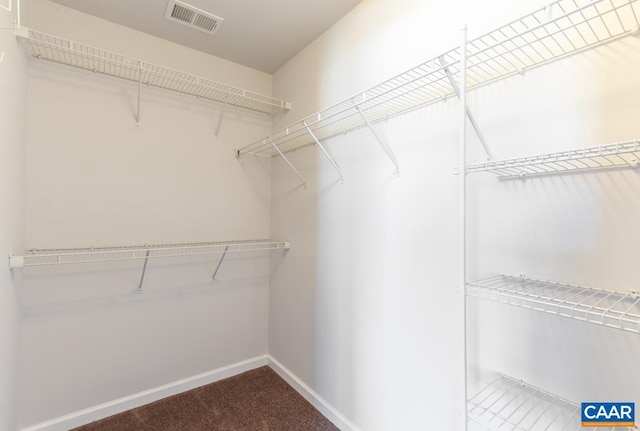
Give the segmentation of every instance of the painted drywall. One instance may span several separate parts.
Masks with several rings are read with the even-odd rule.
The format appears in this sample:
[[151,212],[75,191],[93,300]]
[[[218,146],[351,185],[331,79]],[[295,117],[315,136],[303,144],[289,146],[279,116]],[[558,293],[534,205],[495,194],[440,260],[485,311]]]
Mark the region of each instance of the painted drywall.
[[[26,119],[26,79],[24,61],[11,28],[15,25],[17,14],[16,2],[1,2],[0,7],[0,27],[8,28],[0,31],[0,120],[0,207],[0,255],[7,256],[10,252],[23,248],[24,234],[24,188]],[[0,383],[0,430],[7,431],[15,430],[17,426],[18,356],[20,329],[19,286],[15,283],[5,260],[0,269]]]
[[[638,287],[635,267],[637,243],[640,239],[640,229],[635,221],[640,214],[640,170],[628,168],[591,173],[551,176],[512,181],[498,181],[490,175],[478,174],[469,177],[470,196],[469,276],[471,280],[497,274],[524,275],[535,278],[623,292],[636,291]],[[502,158],[539,154],[637,139],[640,134],[637,118],[640,111],[635,95],[640,91],[640,82],[633,71],[640,65],[640,39],[632,36],[473,92],[470,100],[496,155]],[[523,380],[576,403],[594,399],[639,401],[637,389],[640,375],[632,371],[640,356],[640,340],[636,334],[478,300],[470,301],[470,347],[472,381],[488,382],[496,370]]]
[[[28,64],[27,97],[26,248],[46,248],[161,244],[269,238],[270,230],[270,161],[266,159],[235,159],[234,149],[270,131],[270,117],[229,106],[224,113],[218,140],[215,135],[223,105],[143,86],[140,105],[141,125],[136,126],[137,92],[136,84],[33,59]],[[267,349],[269,253],[227,255],[214,282],[210,280],[221,255],[151,261],[146,269],[142,294],[137,293],[143,262],[137,261],[21,269],[23,288],[19,426],[26,427],[266,354]],[[58,35],[269,95],[271,76],[163,41],[43,0],[31,2],[29,27]]]
[[[393,165],[366,129],[327,139],[326,146],[344,173],[344,184],[333,167],[315,147],[286,154],[307,181],[306,190],[282,159],[274,159],[272,175],[272,234],[289,238],[295,246],[285,259],[273,259],[270,307],[269,353],[361,429],[369,431],[396,429],[464,429],[463,301],[458,279],[458,177],[452,173],[457,163],[459,104],[452,99],[375,125],[377,132],[393,148],[402,173],[395,178]],[[635,289],[633,246],[640,238],[637,225],[639,176],[637,169],[505,183],[485,175],[468,178],[468,278],[507,272],[626,291]],[[470,39],[545,5],[542,1],[435,2],[371,0],[362,3],[274,75],[274,95],[293,100],[295,109],[275,125],[275,129],[344,99],[455,46],[466,23]],[[611,143],[638,137],[637,76],[638,38],[627,39],[479,89],[469,95],[469,104],[496,156],[500,158]],[[640,356],[638,337],[575,322],[469,299],[468,308],[470,396],[500,370],[573,400],[637,398],[637,373],[629,379]],[[469,162],[481,162],[485,157],[473,132],[469,130]]]

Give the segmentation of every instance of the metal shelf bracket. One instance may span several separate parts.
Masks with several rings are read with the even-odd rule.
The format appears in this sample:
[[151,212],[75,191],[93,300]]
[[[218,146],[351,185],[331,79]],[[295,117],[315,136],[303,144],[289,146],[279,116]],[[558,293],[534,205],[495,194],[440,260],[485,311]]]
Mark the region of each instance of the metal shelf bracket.
[[344,176],[341,170],[335,161],[321,143],[306,123],[307,122],[303,120],[301,123],[306,130],[308,134],[309,134],[331,164],[340,176],[340,181],[344,184]]
[[146,250],[146,252],[140,280],[137,291],[139,295],[140,294],[142,293],[142,287],[144,280],[145,275],[148,262],[149,256],[151,250]]
[[[467,104],[465,107],[466,116],[473,128],[475,133],[484,149],[487,156],[489,160],[493,160],[493,156],[492,152],[483,136],[477,123]],[[460,99],[460,89],[456,82],[452,73],[445,61],[443,57],[440,57],[439,60],[441,66],[443,67],[449,81],[458,99]]]
[[400,174],[400,169],[399,164],[394,154],[388,146],[383,142],[374,129],[369,121],[364,114],[359,106],[355,105],[356,109],[362,118],[366,125],[385,152],[395,166],[396,168],[396,175],[399,176]]
[[294,172],[299,178],[302,182],[304,189],[307,187],[305,179],[282,152],[273,142],[270,137],[267,139],[272,147],[273,147],[280,156],[288,165]]
[[225,95],[224,103],[223,103],[217,125],[215,133],[216,140],[220,139],[219,138],[219,134],[222,122],[228,102],[228,95]]
[[229,249],[229,246],[227,245],[224,250],[220,259],[217,265],[211,278],[211,282],[215,282],[215,278],[222,264],[223,260],[224,260]]

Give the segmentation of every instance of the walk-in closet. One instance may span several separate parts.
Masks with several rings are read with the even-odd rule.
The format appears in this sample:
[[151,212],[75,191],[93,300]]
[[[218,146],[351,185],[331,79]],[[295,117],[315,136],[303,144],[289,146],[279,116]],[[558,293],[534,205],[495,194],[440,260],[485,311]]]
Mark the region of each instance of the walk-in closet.
[[522,431],[637,430],[640,421],[640,285],[638,274],[640,229],[640,0],[475,1],[399,0],[272,1],[170,0],[0,0],[0,251],[8,258],[0,269],[0,431],[161,429],[404,431]]

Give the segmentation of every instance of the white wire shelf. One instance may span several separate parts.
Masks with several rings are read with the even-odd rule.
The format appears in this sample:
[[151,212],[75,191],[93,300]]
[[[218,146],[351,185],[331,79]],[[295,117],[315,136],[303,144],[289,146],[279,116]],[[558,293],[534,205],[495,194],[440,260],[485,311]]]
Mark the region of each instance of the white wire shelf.
[[498,275],[467,284],[468,295],[575,319],[635,333],[640,333],[640,292],[621,292],[539,280],[523,277],[517,277],[505,275]]
[[[640,13],[637,0],[559,0],[522,18],[518,19],[467,43],[467,89],[470,90],[486,84],[637,32],[640,25],[638,18]],[[310,145],[316,142],[312,134],[320,140],[388,118],[456,95],[461,74],[460,65],[461,49],[457,47],[350,98],[295,122],[265,138],[252,143],[237,150],[237,155],[250,154],[275,156]]]
[[[467,404],[469,420],[478,425],[484,430],[501,431],[577,431],[596,428],[582,428],[581,423],[581,416],[579,404],[564,399],[545,391],[503,374],[499,375],[495,380],[470,399]],[[635,428],[625,427],[598,427],[602,431],[630,431]]]
[[275,250],[287,250],[291,247],[289,241],[261,240],[254,240],[250,241],[212,242],[177,244],[148,245],[120,247],[88,248],[28,250],[20,253],[14,253],[9,256],[9,268],[56,265],[81,264],[130,260],[144,260],[158,258],[167,258],[204,255]]
[[268,114],[290,109],[292,104],[278,99],[197,76],[140,60],[127,58],[122,55],[36,31],[24,27],[18,30],[18,37],[23,40],[28,54],[33,57],[58,63],[139,83],[201,98]]
[[559,174],[568,172],[605,170],[616,168],[638,168],[640,161],[640,140],[633,140],[624,142],[553,153],[495,161],[489,161],[468,166],[467,173],[490,172],[496,175],[501,179],[512,179],[536,176]]

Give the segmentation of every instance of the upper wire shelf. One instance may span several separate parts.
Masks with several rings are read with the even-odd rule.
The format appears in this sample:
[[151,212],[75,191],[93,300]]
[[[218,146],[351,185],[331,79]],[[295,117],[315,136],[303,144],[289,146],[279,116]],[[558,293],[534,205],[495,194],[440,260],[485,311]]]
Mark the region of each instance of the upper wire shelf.
[[87,248],[57,249],[35,249],[9,255],[9,268],[70,264],[78,264],[132,260],[145,260],[155,258],[163,258],[219,254],[227,255],[227,253],[275,250],[284,250],[290,248],[290,243],[286,241],[264,240],[253,240],[249,241],[212,242],[177,244],[148,245],[121,247]]
[[640,292],[621,292],[539,280],[522,277],[499,275],[474,282],[467,283],[469,295],[540,311],[545,312],[635,333],[640,333]]
[[[484,430],[503,431],[578,431],[585,429],[581,425],[581,414],[579,405],[521,381],[500,373],[495,380],[480,391],[467,402],[468,419]],[[599,430],[620,431],[626,431],[636,429],[629,427],[600,427]]]
[[634,140],[618,143],[539,155],[496,161],[489,161],[468,166],[467,173],[488,172],[495,174],[501,179],[510,179],[578,171],[588,171],[627,167],[638,168],[640,160],[640,140]]
[[[516,74],[630,34],[638,33],[640,26],[638,0],[558,0],[524,17],[513,21],[491,32],[467,42],[467,90]],[[461,50],[457,47],[341,102],[308,116],[269,136],[237,150],[238,157],[247,153],[271,156],[300,148],[314,143],[309,130],[320,140],[379,121],[456,95],[462,72],[460,68]]]
[[122,55],[22,27],[18,32],[18,37],[24,41],[29,55],[39,59],[43,59],[115,77],[177,92],[201,98],[268,114],[290,109],[291,103],[268,96],[162,66],[135,59],[130,59]]

